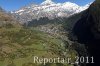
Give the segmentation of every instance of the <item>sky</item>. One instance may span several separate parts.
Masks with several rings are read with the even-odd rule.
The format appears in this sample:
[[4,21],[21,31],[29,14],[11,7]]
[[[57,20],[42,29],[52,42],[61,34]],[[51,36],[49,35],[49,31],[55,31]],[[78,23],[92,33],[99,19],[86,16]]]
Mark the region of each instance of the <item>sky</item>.
[[[8,11],[12,11],[20,9],[20,8],[25,6],[31,4],[31,3],[38,4],[42,3],[44,0],[0,0],[0,8],[1,6],[4,10]],[[94,1],[95,0],[51,0],[56,3],[60,3],[69,2],[67,1],[78,4],[79,6],[83,6],[90,3]]]

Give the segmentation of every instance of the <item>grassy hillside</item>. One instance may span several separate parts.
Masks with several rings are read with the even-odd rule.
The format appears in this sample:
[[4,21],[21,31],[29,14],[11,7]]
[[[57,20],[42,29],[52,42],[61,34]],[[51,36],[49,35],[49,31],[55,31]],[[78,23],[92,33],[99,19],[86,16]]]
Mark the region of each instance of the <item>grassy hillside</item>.
[[[66,49],[64,45],[68,45],[70,44],[65,44],[64,41],[63,41],[60,39],[42,32],[36,30],[32,28],[33,29],[17,28],[12,28],[8,29],[4,28],[0,28],[0,66],[40,66],[38,65],[34,65],[33,60],[32,56],[33,58],[33,56],[44,57],[48,58],[59,57],[63,57],[63,59],[66,55],[66,57],[73,57],[77,55],[77,53],[75,50],[69,49],[72,47],[67,47],[67,49]],[[65,55],[64,57],[63,52],[68,53]],[[66,52],[66,50],[69,50],[69,51]],[[49,65],[52,66],[54,65]],[[70,66],[72,65],[67,65]],[[56,66],[58,66],[57,64]],[[63,64],[62,66],[64,66]]]

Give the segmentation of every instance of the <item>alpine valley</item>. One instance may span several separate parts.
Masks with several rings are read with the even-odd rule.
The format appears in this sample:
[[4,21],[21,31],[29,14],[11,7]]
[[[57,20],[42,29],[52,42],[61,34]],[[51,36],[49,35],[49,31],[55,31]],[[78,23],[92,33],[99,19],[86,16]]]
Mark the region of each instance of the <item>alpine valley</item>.
[[[0,8],[0,66],[96,66],[90,61],[92,60],[87,61],[90,62],[87,64],[84,60],[84,63],[78,62],[76,62],[76,58],[74,57],[90,57],[94,56],[95,60],[94,59],[95,64],[98,64],[97,60],[99,59],[99,56],[96,56],[99,54],[95,54],[95,52],[99,52],[99,48],[100,38],[99,21],[100,23],[99,15],[100,17],[100,1],[98,0],[97,0],[90,4],[88,4],[84,6],[80,6],[74,3],[69,2],[61,3],[56,3],[51,0],[47,0],[39,4],[31,4],[23,7],[18,10],[9,12],[6,11],[2,8]],[[45,65],[42,63],[34,63],[34,56],[38,56],[40,58],[58,58],[56,57],[65,58],[71,58],[71,63],[46,63]],[[93,10],[94,8],[95,10],[95,11]]]

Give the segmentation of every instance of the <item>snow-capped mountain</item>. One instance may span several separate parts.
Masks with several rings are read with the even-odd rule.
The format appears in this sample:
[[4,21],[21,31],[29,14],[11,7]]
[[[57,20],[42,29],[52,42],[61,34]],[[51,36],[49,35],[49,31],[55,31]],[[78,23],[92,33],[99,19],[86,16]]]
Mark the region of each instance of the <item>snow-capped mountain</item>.
[[32,4],[28,6],[22,8],[14,12],[11,12],[18,17],[15,17],[24,23],[25,22],[31,21],[33,19],[38,19],[42,17],[49,17],[47,18],[51,19],[59,17],[69,17],[69,16],[74,14],[77,13],[78,13],[88,8],[90,6],[88,5],[82,6],[78,6],[77,4],[69,2],[61,3],[55,3],[51,1],[53,0],[47,0],[43,2],[42,3],[37,5],[38,4]]
[[51,0],[47,0],[42,3],[40,4],[43,5],[47,5],[56,4]]
[[0,12],[3,12],[4,10],[4,8],[3,10],[0,6]]

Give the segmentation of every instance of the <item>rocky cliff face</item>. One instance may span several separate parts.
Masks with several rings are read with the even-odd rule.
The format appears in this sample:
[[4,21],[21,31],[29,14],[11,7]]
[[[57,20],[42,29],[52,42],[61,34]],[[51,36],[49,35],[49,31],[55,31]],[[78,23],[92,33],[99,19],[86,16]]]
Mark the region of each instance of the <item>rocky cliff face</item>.
[[91,30],[95,38],[96,39],[100,39],[100,1],[98,0],[97,0],[90,6],[89,11],[89,12],[93,19],[93,25]]
[[[100,1],[97,0],[89,7],[89,9],[86,10],[86,11],[84,11],[84,13],[79,21],[76,24],[74,28],[74,32],[81,36],[80,38],[86,40],[86,38],[84,38],[84,36],[81,35],[84,34],[86,35],[86,34],[88,35],[88,38],[87,41],[91,39],[92,40],[92,39],[99,40],[100,39],[100,9],[99,8],[100,8]],[[79,27],[82,27],[79,29]],[[80,31],[80,32],[77,32],[77,31]],[[90,33],[92,34],[90,35]],[[89,33],[87,34],[87,33]],[[90,35],[90,37],[89,36]],[[78,28],[78,29],[77,28]],[[88,35],[89,34],[89,35]]]
[[80,43],[85,44],[86,47],[89,47],[87,49],[91,56],[95,56],[94,57],[95,64],[91,64],[91,66],[98,66],[99,64],[100,59],[99,54],[99,52],[98,52],[100,49],[100,44],[99,46],[100,42],[100,1],[98,0],[97,0],[89,7],[90,8],[85,11],[84,12],[81,18],[78,20],[73,29],[74,35],[77,36],[79,44]]

